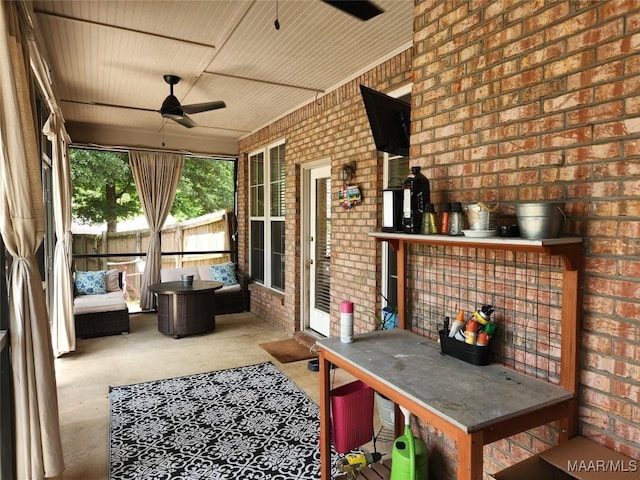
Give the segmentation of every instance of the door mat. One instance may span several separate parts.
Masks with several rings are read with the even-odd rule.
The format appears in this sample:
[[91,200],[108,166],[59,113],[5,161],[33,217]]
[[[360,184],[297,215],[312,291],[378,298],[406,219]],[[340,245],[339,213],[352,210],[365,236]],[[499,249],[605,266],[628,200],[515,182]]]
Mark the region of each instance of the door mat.
[[259,344],[259,346],[281,363],[289,363],[313,358],[317,358],[317,354],[311,352],[308,347],[299,343],[293,339],[287,339],[285,340],[277,341]]

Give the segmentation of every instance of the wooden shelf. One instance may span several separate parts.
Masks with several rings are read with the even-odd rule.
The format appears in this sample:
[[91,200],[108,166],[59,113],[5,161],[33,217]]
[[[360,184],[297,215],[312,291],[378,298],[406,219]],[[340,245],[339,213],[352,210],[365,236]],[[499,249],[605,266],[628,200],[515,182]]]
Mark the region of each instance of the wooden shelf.
[[502,237],[474,238],[460,236],[411,234],[380,232],[370,232],[369,236],[379,241],[387,241],[397,252],[402,244],[414,243],[438,246],[454,246],[470,248],[478,248],[492,250],[535,252],[562,256],[568,270],[577,270],[576,253],[580,252],[575,247],[582,244],[582,237],[564,237],[535,240],[529,240],[520,238]]

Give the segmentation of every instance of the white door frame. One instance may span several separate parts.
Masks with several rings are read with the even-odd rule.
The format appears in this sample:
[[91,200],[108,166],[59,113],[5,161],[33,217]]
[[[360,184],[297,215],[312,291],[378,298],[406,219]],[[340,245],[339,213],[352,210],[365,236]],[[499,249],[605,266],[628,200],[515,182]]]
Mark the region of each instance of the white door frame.
[[311,216],[310,211],[312,202],[310,181],[311,177],[311,171],[323,167],[331,167],[331,162],[329,158],[324,158],[319,160],[307,163],[301,166],[301,197],[302,201],[301,210],[301,228],[300,232],[301,248],[300,262],[301,281],[300,310],[301,314],[300,319],[300,325],[301,331],[308,331],[317,336],[317,332],[310,330],[310,293],[311,281],[309,273],[308,263],[311,257],[309,236]]

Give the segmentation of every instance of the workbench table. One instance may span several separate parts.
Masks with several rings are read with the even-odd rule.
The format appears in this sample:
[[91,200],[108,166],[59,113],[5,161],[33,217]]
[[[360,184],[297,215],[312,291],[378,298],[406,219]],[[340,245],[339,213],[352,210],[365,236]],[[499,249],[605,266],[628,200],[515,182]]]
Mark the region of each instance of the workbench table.
[[[353,343],[343,343],[337,338],[318,339],[321,381],[320,418],[321,472],[323,480],[330,480],[330,364],[336,365],[398,404],[408,408],[411,413],[456,440],[458,455],[458,480],[480,480],[483,476],[483,445],[555,420],[563,419],[568,420],[575,410],[573,393],[560,387],[515,371],[499,364],[475,366],[453,357],[441,355],[439,343],[400,328],[356,335]],[[397,420],[395,430],[400,431]]]

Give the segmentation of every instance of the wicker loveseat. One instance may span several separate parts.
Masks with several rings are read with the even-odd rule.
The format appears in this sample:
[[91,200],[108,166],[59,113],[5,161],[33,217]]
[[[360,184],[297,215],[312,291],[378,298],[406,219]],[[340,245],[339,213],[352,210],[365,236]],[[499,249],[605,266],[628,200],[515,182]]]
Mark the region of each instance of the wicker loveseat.
[[[215,292],[214,298],[216,315],[222,314],[237,313],[248,311],[250,307],[250,297],[248,287],[248,277],[243,273],[237,269],[233,263],[229,262],[230,263],[205,266],[174,268],[161,268],[160,276],[162,282],[180,281],[183,275],[193,275],[195,280],[215,280],[220,281],[224,278],[224,283],[234,283],[231,285],[226,285]],[[228,282],[226,277],[213,276],[212,269],[227,269],[233,272]]]
[[74,291],[74,301],[73,305],[76,335],[77,338],[86,338],[129,333],[130,329],[129,314],[122,286],[122,273],[115,270],[104,271],[104,289],[95,291],[91,290],[84,290],[79,277],[100,272],[75,272]]

